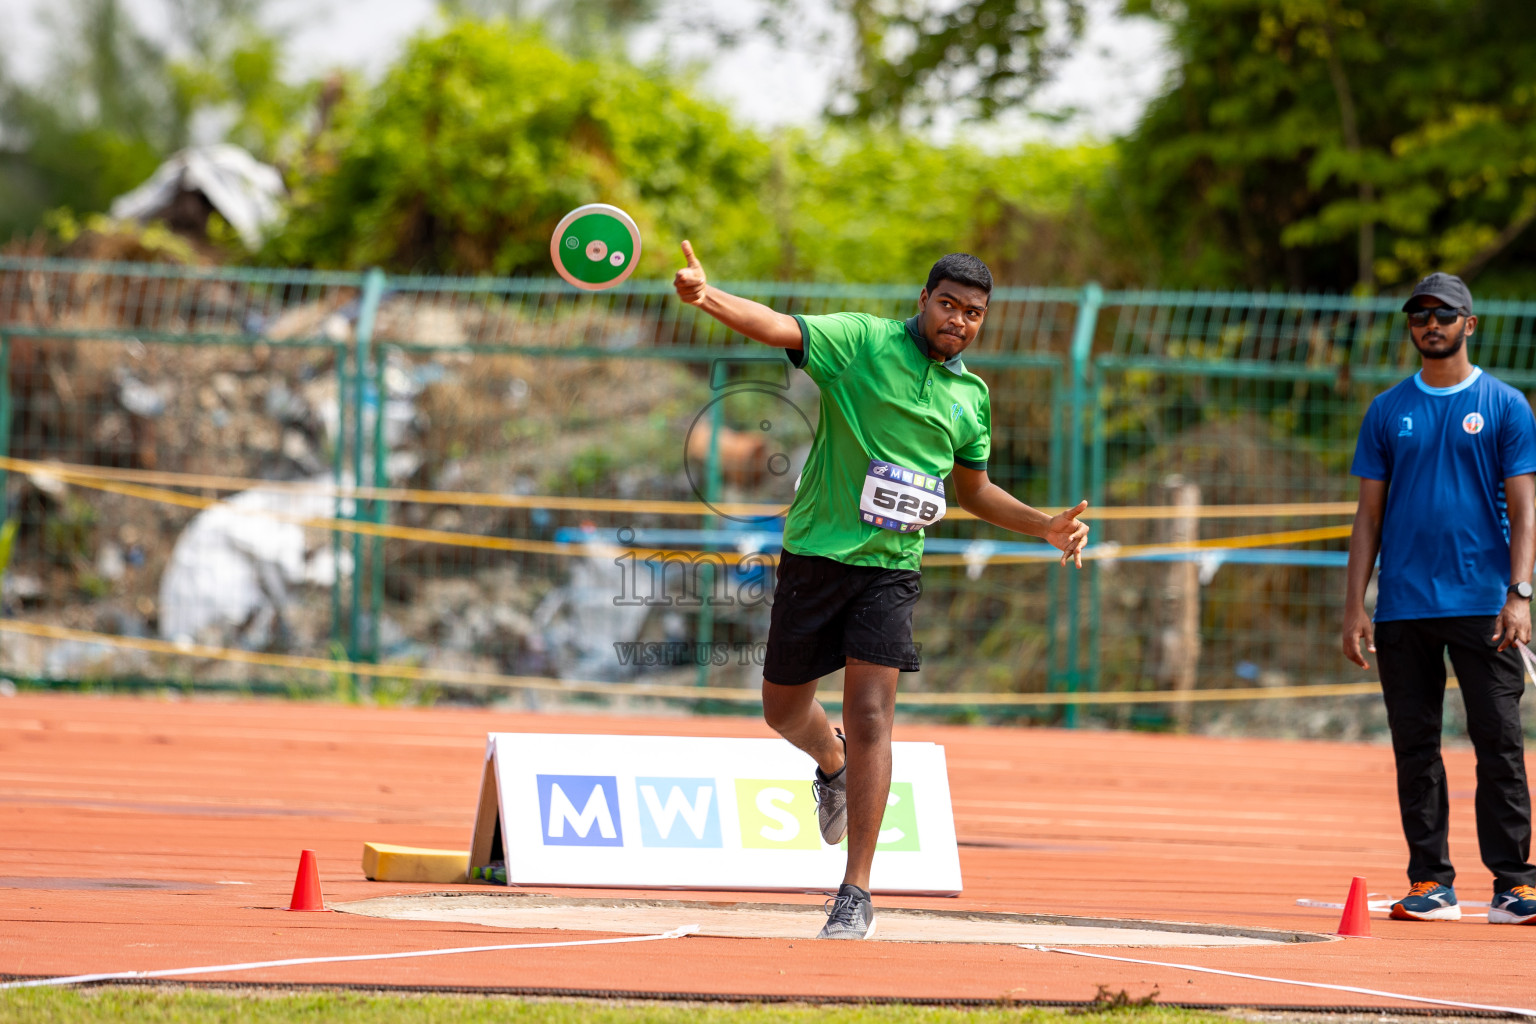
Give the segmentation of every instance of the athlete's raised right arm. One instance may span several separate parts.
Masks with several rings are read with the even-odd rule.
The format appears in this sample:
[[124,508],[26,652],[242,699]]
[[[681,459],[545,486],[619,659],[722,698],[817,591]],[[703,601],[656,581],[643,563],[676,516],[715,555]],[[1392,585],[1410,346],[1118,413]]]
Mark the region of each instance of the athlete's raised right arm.
[[799,324],[794,318],[751,300],[742,298],[708,285],[704,271],[688,240],[681,243],[687,265],[674,276],[674,287],[681,300],[702,310],[729,328],[757,341],[777,348],[798,350],[802,348],[802,338]]

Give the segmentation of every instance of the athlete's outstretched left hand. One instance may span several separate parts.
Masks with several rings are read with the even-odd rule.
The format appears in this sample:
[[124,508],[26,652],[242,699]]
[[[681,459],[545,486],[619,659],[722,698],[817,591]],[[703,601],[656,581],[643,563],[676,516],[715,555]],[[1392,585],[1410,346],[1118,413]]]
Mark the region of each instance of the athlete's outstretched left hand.
[[1073,560],[1077,568],[1082,568],[1082,553],[1086,546],[1090,526],[1076,519],[1089,507],[1086,499],[1081,501],[1074,507],[1052,517],[1046,527],[1044,538],[1055,547],[1062,551],[1061,564],[1065,567],[1069,558]]

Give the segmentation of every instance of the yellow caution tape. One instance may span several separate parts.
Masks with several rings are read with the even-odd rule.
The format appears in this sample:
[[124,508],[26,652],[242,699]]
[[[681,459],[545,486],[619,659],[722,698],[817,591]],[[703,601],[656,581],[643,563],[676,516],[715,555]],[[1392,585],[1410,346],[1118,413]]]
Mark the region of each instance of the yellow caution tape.
[[[538,508],[557,511],[644,513],[671,515],[736,515],[752,517],[779,517],[786,511],[785,504],[716,502],[712,505],[694,501],[612,499],[548,496],[507,495],[473,492],[364,487],[337,485],[334,489],[337,498],[504,508]],[[259,489],[270,491],[313,491],[315,483],[103,467],[29,460],[0,456],[0,469],[51,476],[69,482],[101,480],[220,491]],[[1103,520],[1153,520],[1183,518],[1249,518],[1353,515],[1357,506],[1351,501],[1192,506],[1124,506],[1089,508],[1080,518]],[[956,507],[946,514],[946,519],[961,520],[976,519],[972,514]]]
[[[563,556],[585,556],[606,553],[619,557],[631,554],[642,560],[656,559],[683,561],[700,558],[700,552],[636,547],[598,542],[560,542],[509,538],[325,517],[303,517],[266,509],[240,509],[239,514],[278,520],[312,528],[384,538],[491,550]],[[1196,550],[1239,549],[1343,538],[1351,535],[1352,526],[1335,526],[1236,537],[1141,545],[1104,545],[1085,552],[1086,560],[1111,560],[1139,555]],[[80,487],[200,510],[222,504],[222,500],[128,482],[120,482],[105,474],[77,472],[77,468],[0,457],[0,468],[40,467],[25,471],[51,475]],[[708,557],[730,565],[749,559],[758,564],[777,564],[777,556],[770,553],[708,552]],[[1000,553],[984,557],[985,564],[1022,564],[1049,561],[1050,554]],[[923,565],[938,567],[972,565],[973,558],[963,554],[932,554],[923,556]],[[294,491],[313,494],[318,487],[325,487],[325,497],[334,496],[329,486],[312,484],[285,485]],[[338,489],[333,493],[338,499],[346,495]]]
[[[1195,550],[1239,549],[1309,542],[1349,537],[1353,526],[1336,526],[1226,538],[1214,538],[1185,542],[1136,545],[1102,545],[1083,552],[1084,561],[1110,561],[1127,557]],[[1020,553],[999,553],[985,559],[986,564],[1015,564],[1046,561],[1043,557]],[[955,566],[972,564],[964,554],[935,554],[923,556],[924,566]]]
[[[485,536],[476,534],[322,517],[308,517],[289,514],[274,510],[237,508],[238,514],[287,522],[306,527],[385,538],[502,551],[571,556],[611,553],[617,557],[631,553],[641,559],[686,560],[696,557],[698,552],[632,547],[595,542],[561,542]],[[227,503],[220,499],[201,497],[163,489],[100,479],[81,479],[69,481],[81,487],[200,510]],[[750,557],[765,564],[777,563],[777,557],[769,554],[754,555],[725,550],[710,556],[732,565]]]
[[[785,513],[785,505],[719,502],[711,506],[695,501],[614,499],[549,496],[510,495],[473,492],[364,487],[323,485],[339,499],[375,500],[393,502],[502,508],[536,508],[557,511],[641,513],[681,515],[730,515],[776,517]],[[91,479],[221,491],[238,491],[256,489],[273,492],[313,492],[317,483],[300,481],[276,481],[228,476],[189,474],[100,467],[52,462],[39,462],[0,456],[0,469],[55,477],[61,480],[86,486]]]
[[[537,691],[630,698],[641,697],[682,700],[710,699],[751,704],[761,699],[759,690],[752,688],[571,681],[394,664],[379,665],[292,655],[283,655],[98,633],[12,619],[0,619],[0,631],[55,640],[66,640],[174,656],[330,674],[351,675],[500,690]],[[1161,691],[1014,693],[907,693],[898,695],[898,705],[909,707],[973,707],[1170,704],[1370,695],[1381,692],[1378,682]],[[818,697],[826,703],[842,703],[843,691],[819,691]]]

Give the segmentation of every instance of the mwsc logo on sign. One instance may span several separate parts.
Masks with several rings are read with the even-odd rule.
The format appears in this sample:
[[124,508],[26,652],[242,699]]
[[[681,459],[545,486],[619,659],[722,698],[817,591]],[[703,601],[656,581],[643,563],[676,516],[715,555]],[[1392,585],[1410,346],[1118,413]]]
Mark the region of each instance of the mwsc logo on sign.
[[[714,778],[636,777],[632,788],[640,826],[639,846],[650,848],[720,848],[724,846],[718,783]],[[537,775],[541,836],[544,846],[625,846],[619,800],[619,779],[613,776],[550,775]],[[736,835],[742,849],[823,850],[810,782],[804,779],[735,779]],[[912,782],[893,782],[879,837],[878,850],[916,852],[921,850]]]
[[[823,843],[811,784],[812,762],[782,740],[769,738],[584,735],[561,733],[492,733],[488,740],[470,856],[472,868],[505,863],[508,884],[807,891],[824,890],[844,869],[846,844]],[[892,784],[880,829],[870,882],[875,891],[950,896],[963,889],[943,747],[930,743],[894,742]]]

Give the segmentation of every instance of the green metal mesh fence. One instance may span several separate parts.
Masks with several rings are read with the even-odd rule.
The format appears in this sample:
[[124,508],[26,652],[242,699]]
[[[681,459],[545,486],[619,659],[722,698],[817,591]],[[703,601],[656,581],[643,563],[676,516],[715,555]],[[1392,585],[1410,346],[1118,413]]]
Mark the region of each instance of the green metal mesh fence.
[[[462,280],[0,259],[0,437],[7,462],[7,519],[15,531],[4,591],[7,619],[131,638],[485,675],[753,687],[757,683],[771,591],[770,555],[816,420],[816,388],[777,354],[744,341],[646,281],[594,296],[551,281]],[[1341,682],[1360,678],[1336,653],[1346,540],[1263,539],[1349,521],[1294,505],[1352,499],[1348,462],[1365,404],[1415,365],[1395,301],[1306,296],[1106,293],[1001,288],[968,363],[989,382],[995,416],[991,478],[1031,504],[1060,506],[1089,495],[1097,509],[1141,508],[1134,516],[1095,521],[1096,558],[1082,574],[1060,569],[1041,546],[956,516],[931,531],[917,631],[925,670],[902,684],[908,693],[1189,690]],[[184,681],[264,686],[372,686],[377,694],[421,691],[421,681],[373,681],[9,632],[0,636],[0,670],[24,679]],[[1484,303],[1474,361],[1520,388],[1536,384],[1536,305]],[[854,309],[903,318],[915,305],[912,287],[744,285],[735,290],[791,313]],[[1188,722],[1177,705],[1093,710],[1095,718]],[[39,461],[111,472],[105,481],[37,468]],[[1071,707],[1012,711],[1073,720]],[[1238,515],[1208,506],[1278,506]]]

